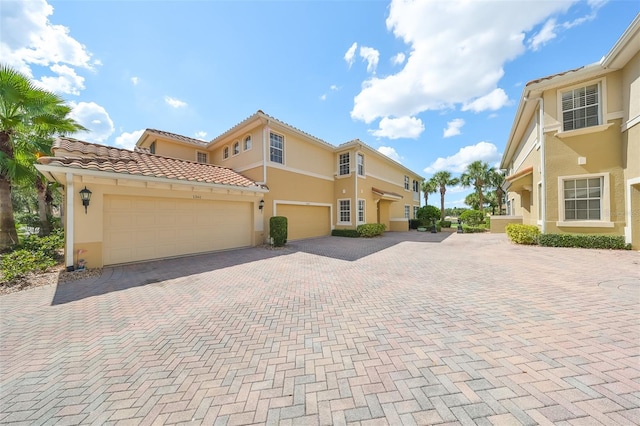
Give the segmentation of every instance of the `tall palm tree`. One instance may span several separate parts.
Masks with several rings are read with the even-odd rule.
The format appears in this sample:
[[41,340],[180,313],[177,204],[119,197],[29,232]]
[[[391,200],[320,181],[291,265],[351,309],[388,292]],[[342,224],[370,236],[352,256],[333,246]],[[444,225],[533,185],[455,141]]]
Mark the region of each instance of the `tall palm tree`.
[[[11,201],[11,188],[14,181],[26,177],[35,172],[35,168],[21,160],[41,152],[48,153],[53,135],[66,134],[85,129],[68,116],[72,109],[65,105],[63,99],[55,94],[37,87],[24,75],[5,65],[0,65],[0,251],[4,251],[18,242],[13,209]],[[48,149],[42,145],[45,141],[49,141]]]
[[437,187],[435,183],[431,180],[424,180],[421,185],[421,189],[423,192],[423,194],[425,202],[425,206],[429,205],[428,204],[428,198],[429,194],[434,193],[437,191]]
[[495,187],[495,194],[498,207],[498,215],[502,214],[503,201],[505,193],[502,187],[506,177],[505,172],[497,170],[493,170],[490,176],[490,183],[492,187]]
[[479,160],[473,162],[468,165],[466,171],[461,175],[460,180],[463,186],[468,187],[473,186],[478,198],[479,211],[483,209],[484,201],[483,191],[489,184],[490,186],[491,175],[493,168],[486,163]]
[[431,180],[434,184],[439,189],[441,201],[441,220],[444,220],[445,216],[445,206],[444,208],[445,200],[446,186],[453,186],[459,184],[459,178],[451,178],[451,173],[447,171],[440,171],[435,173]]

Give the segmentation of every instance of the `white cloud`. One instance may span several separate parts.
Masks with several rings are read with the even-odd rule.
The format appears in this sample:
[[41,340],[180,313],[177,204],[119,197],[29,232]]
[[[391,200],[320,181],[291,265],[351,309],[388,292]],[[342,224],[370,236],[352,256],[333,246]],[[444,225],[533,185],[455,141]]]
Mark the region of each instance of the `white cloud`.
[[355,55],[357,48],[357,44],[358,43],[354,42],[344,55],[344,59],[347,63],[349,68],[352,66],[355,59]]
[[447,124],[447,128],[443,130],[445,131],[443,133],[443,137],[446,138],[462,134],[460,129],[464,126],[466,120],[459,118],[451,120]]
[[359,55],[367,62],[367,72],[375,73],[379,60],[379,51],[371,47],[361,46],[359,51]]
[[89,69],[93,69],[93,64],[99,64],[99,60],[91,64],[91,55],[86,47],[72,37],[68,28],[61,25],[54,25],[48,19],[53,13],[53,7],[44,0],[31,0],[29,1],[8,1],[2,3],[2,12],[0,16],[0,28],[2,28],[2,36],[0,40],[0,55],[2,62],[22,72],[28,76],[33,77],[31,65],[49,67],[55,64],[62,64]]
[[497,148],[494,144],[482,141],[475,145],[467,146],[462,148],[456,153],[448,157],[440,157],[434,161],[431,165],[424,169],[424,173],[432,174],[438,171],[445,170],[454,173],[460,173],[464,172],[468,164],[478,160],[489,163],[491,166],[502,157]]
[[379,129],[368,132],[377,137],[385,137],[390,139],[409,138],[417,139],[424,130],[424,125],[421,119],[413,117],[407,117],[391,118],[385,117],[379,121]]
[[463,105],[462,111],[466,111],[470,110],[477,113],[487,110],[495,111],[510,103],[508,97],[502,88],[497,88],[488,94]]
[[395,65],[399,65],[405,62],[406,56],[404,53],[400,52],[398,54],[394,55],[391,59],[392,64]]
[[134,86],[138,85],[139,81],[139,78],[135,76],[130,78],[131,81]]
[[195,137],[202,140],[206,140],[205,139],[207,135],[207,132],[203,131],[199,131],[195,133]]
[[533,51],[537,51],[540,47],[545,45],[549,41],[553,39],[557,36],[555,32],[556,24],[556,19],[549,19],[544,25],[541,30],[532,37],[529,41],[529,46]]
[[330,90],[335,91],[336,91],[340,90],[340,86],[339,88],[338,86],[334,84],[335,85],[331,85],[330,87]]
[[187,103],[178,99],[167,96],[165,96],[164,99],[166,103],[170,106],[174,108],[183,108],[187,106]]
[[114,124],[105,108],[93,102],[78,102],[80,103],[71,102],[70,105],[73,108],[69,116],[88,129],[88,132],[77,132],[73,137],[87,141],[101,143],[108,139],[114,131]]
[[141,129],[129,133],[124,131],[120,136],[116,137],[115,142],[115,146],[126,149],[133,150],[137,142],[145,131],[145,129]]
[[50,68],[50,70],[57,74],[57,77],[44,76],[39,80],[34,81],[35,84],[49,91],[61,94],[68,94],[79,95],[81,90],[85,89],[84,82],[84,77],[78,76],[73,68],[66,65],[53,64]]
[[323,94],[319,97],[321,101],[325,101],[327,99],[327,95],[325,94]]
[[378,151],[383,154],[395,161],[399,163],[401,163],[401,158],[400,156],[393,147],[382,146],[378,148]]
[[415,116],[424,111],[451,108],[485,96],[495,90],[504,73],[503,66],[526,51],[524,42],[527,32],[550,17],[566,11],[574,1],[553,1],[527,2],[527,10],[524,14],[521,2],[498,1],[494,2],[459,0],[442,1],[438,0],[420,1],[392,0],[386,26],[398,38],[403,40],[411,53],[399,72],[382,78],[372,77],[363,82],[361,92],[355,97],[351,117],[369,123],[378,118],[389,117]]

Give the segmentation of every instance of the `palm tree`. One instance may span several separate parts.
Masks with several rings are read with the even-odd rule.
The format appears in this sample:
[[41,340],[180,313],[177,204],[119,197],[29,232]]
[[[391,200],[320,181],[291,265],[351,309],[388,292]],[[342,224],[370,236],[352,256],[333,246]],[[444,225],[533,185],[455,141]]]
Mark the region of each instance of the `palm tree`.
[[484,162],[478,160],[473,162],[468,165],[466,171],[461,175],[460,180],[463,186],[468,187],[473,186],[478,198],[478,205],[480,210],[483,208],[484,202],[483,190],[490,184],[491,174],[494,169]]
[[446,186],[453,186],[459,184],[459,178],[451,178],[451,173],[447,171],[440,171],[435,173],[431,180],[435,186],[439,189],[441,200],[441,220],[444,220],[445,216],[445,206],[444,208],[445,200]]
[[421,191],[422,189],[424,195],[425,205],[426,207],[428,204],[428,198],[429,194],[434,193],[437,191],[437,187],[435,183],[431,180],[424,180],[421,185]]
[[[24,75],[5,65],[0,65],[0,251],[4,251],[17,243],[18,239],[11,200],[12,182],[34,176],[35,168],[23,160],[34,157],[38,152],[49,153],[53,136],[60,134],[67,134],[86,129],[68,116],[72,109],[65,105],[63,99],[55,94],[37,87]],[[50,142],[48,148],[44,146],[46,141]]]
[[505,171],[493,170],[490,177],[490,183],[492,187],[495,187],[495,194],[498,207],[498,215],[502,214],[503,201],[505,193],[502,187],[505,180]]

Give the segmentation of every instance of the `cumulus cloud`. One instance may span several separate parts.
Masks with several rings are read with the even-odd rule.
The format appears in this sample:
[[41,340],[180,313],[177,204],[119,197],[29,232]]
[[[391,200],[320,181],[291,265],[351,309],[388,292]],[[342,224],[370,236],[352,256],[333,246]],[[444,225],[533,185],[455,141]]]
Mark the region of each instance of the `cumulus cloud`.
[[437,0],[421,1],[392,0],[386,25],[396,38],[403,40],[411,53],[399,72],[381,78],[374,76],[364,81],[360,93],[355,96],[351,117],[369,123],[378,118],[412,116],[428,110],[448,109],[460,104],[468,104],[495,91],[504,73],[504,65],[526,51],[525,39],[528,32],[551,17],[567,11],[574,2],[570,1],[552,2],[528,2],[525,14],[521,2],[485,2],[458,0],[443,1]]
[[383,137],[391,139],[408,138],[417,139],[424,130],[424,125],[421,119],[413,117],[408,117],[390,118],[386,117],[379,121],[379,126],[378,130],[368,131],[376,137]]
[[465,120],[460,118],[457,118],[447,123],[447,128],[443,130],[445,131],[443,133],[443,137],[446,138],[458,135],[462,134],[460,129],[464,126],[465,122]]
[[77,75],[74,69],[66,65],[55,64],[49,68],[50,70],[57,74],[57,77],[44,76],[39,80],[34,81],[35,84],[49,91],[61,94],[66,94],[79,95],[81,90],[85,89],[84,82],[84,77]]
[[500,160],[501,156],[496,146],[491,143],[482,141],[475,145],[467,146],[462,148],[456,153],[448,157],[439,157],[430,165],[424,169],[424,173],[432,174],[438,171],[445,170],[455,173],[460,173],[464,172],[467,166],[474,161],[478,160],[489,163],[491,165]]
[[395,65],[399,65],[405,62],[406,56],[404,53],[400,52],[392,57],[391,60],[392,64]]
[[555,30],[556,26],[556,19],[549,19],[544,25],[539,32],[534,35],[529,41],[529,45],[532,50],[535,51],[539,50],[540,47],[544,45],[549,41],[557,37]]
[[336,91],[340,90],[340,86],[339,88],[338,86],[334,84],[335,85],[331,85],[330,87],[330,90],[335,91]]
[[129,133],[124,131],[120,136],[116,137],[115,142],[115,146],[126,149],[133,150],[137,142],[145,131],[145,129],[140,129]]
[[488,94],[472,101],[464,104],[461,111],[466,111],[470,110],[477,113],[487,110],[496,111],[509,103],[508,95],[499,87]]
[[344,59],[347,63],[349,68],[352,66],[355,60],[355,55],[357,48],[357,42],[354,42],[344,55]]
[[367,72],[375,73],[379,60],[379,51],[371,47],[361,46],[359,52],[360,57],[367,62]]
[[378,151],[393,160],[399,163],[401,163],[401,158],[400,156],[393,147],[383,146],[382,146],[378,148]]
[[183,101],[172,97],[166,96],[164,97],[165,103],[174,108],[183,108],[187,106],[187,103]]
[[139,81],[139,78],[135,76],[130,78],[131,81],[134,86],[138,85]]
[[[0,40],[0,56],[4,63],[24,73],[29,77],[33,77],[32,65],[50,67],[55,64],[65,64],[69,66],[91,69],[100,61],[91,62],[91,55],[85,46],[71,36],[68,28],[61,25],[54,25],[48,19],[53,13],[54,8],[44,0],[31,0],[29,1],[13,1],[3,2],[0,18],[0,26],[2,33]],[[58,73],[59,76],[52,79],[64,79],[69,73]],[[65,83],[58,82],[58,86],[64,87]]]
[[114,131],[114,124],[105,108],[93,102],[78,102],[80,103],[71,102],[70,105],[72,110],[69,116],[89,130],[87,131],[77,132],[73,137],[91,142],[102,143],[108,139]]
[[207,132],[203,131],[199,131],[195,133],[195,137],[202,140],[206,140],[205,139],[207,135]]

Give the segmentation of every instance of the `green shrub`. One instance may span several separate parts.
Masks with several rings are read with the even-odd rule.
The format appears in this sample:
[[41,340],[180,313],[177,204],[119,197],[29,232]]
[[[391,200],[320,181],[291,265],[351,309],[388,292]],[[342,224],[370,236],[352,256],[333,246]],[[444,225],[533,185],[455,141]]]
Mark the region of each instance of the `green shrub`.
[[332,236],[334,236],[356,238],[360,237],[360,235],[357,230],[351,229],[333,229],[331,233]]
[[467,210],[462,213],[459,218],[463,223],[468,225],[474,227],[478,226],[484,223],[485,217],[484,213],[478,210]]
[[443,228],[451,228],[451,226],[452,222],[449,220],[441,220],[439,223],[439,225]]
[[417,229],[420,225],[421,227],[421,221],[418,219],[410,219],[409,222],[409,229]]
[[368,238],[378,236],[383,234],[386,228],[385,224],[369,223],[371,224],[363,224],[358,226],[356,230],[357,230],[358,234],[362,237]]
[[491,221],[490,216],[487,216],[484,221],[484,226],[486,229],[490,229],[490,225]]
[[422,207],[417,210],[416,216],[420,221],[420,225],[429,227],[433,225],[433,220],[437,221],[440,219],[441,215],[440,209],[434,206],[428,205]]
[[631,249],[630,245],[626,244],[623,236],[600,235],[578,234],[541,234],[538,238],[538,244],[542,246],[551,247],[564,247],[585,248],[608,249]]
[[288,236],[288,221],[286,217],[282,216],[274,216],[270,218],[270,236],[272,240],[274,246],[279,247],[283,246],[286,244]]
[[538,227],[534,225],[514,224],[508,224],[505,229],[508,237],[512,242],[519,244],[534,245],[538,243],[538,238],[540,234],[540,231]]
[[56,229],[52,231],[50,235],[43,237],[39,237],[35,235],[31,235],[25,238],[20,246],[23,249],[34,252],[40,252],[47,257],[56,258],[60,249],[62,249],[64,245],[64,233],[62,229]]
[[464,223],[462,225],[463,233],[482,233],[486,232],[486,228],[483,226],[471,226]]
[[31,272],[43,271],[51,267],[55,266],[57,262],[54,258],[47,256],[41,251],[32,251],[24,249],[19,249],[4,255],[0,256],[0,270],[2,273],[2,280],[6,282],[11,282],[26,275]]

